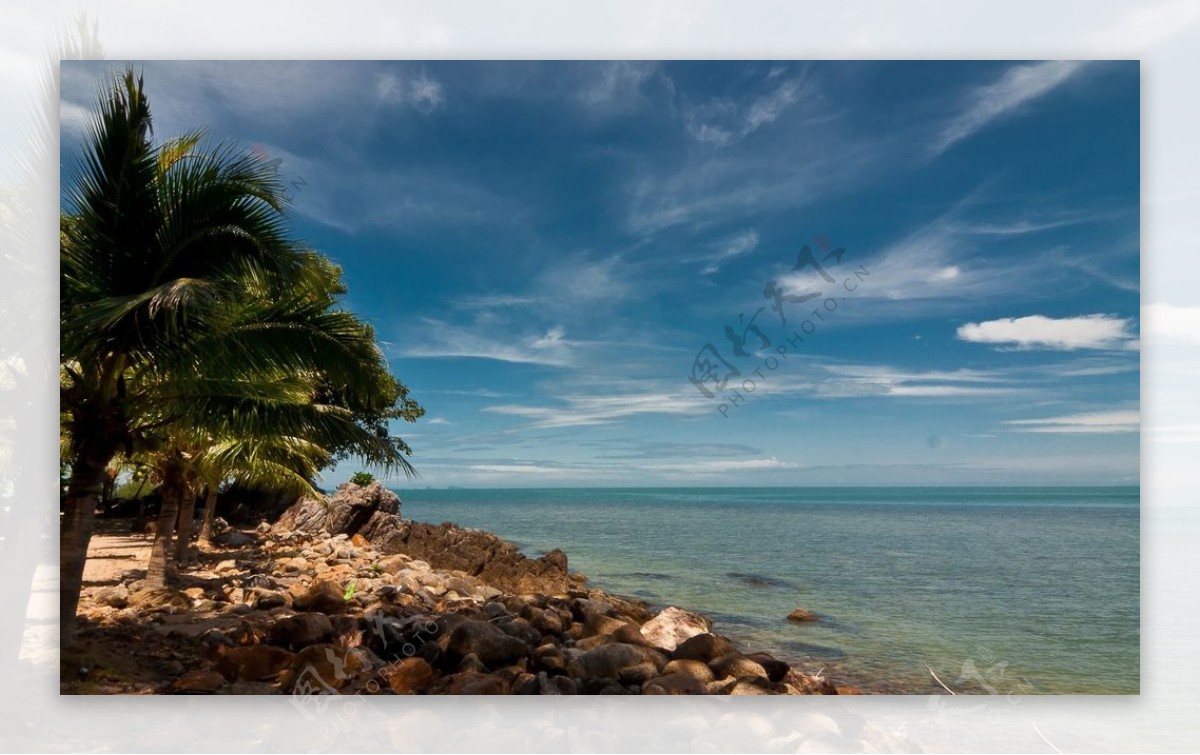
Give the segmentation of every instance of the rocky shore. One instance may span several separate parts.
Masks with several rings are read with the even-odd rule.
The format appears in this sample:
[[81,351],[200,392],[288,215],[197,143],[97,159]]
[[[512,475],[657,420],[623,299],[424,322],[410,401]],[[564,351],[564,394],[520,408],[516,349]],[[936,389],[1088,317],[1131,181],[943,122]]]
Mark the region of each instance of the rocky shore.
[[[142,590],[142,572],[130,569],[108,584],[86,588],[81,607],[81,648],[63,655],[63,693],[383,694],[846,694],[826,678],[802,673],[770,655],[743,650],[714,633],[709,618],[674,606],[656,612],[642,602],[608,594],[567,569],[567,556],[558,551],[533,559],[493,534],[448,524],[429,525],[401,519],[397,496],[375,483],[365,487],[346,484],[327,500],[301,499],[276,522],[253,531],[226,530],[168,590]],[[104,649],[116,641],[132,647]]]

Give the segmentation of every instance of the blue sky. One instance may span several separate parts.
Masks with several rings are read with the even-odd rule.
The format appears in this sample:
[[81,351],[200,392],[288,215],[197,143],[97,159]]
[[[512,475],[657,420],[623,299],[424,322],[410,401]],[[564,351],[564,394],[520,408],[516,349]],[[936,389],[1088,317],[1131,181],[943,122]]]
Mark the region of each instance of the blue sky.
[[[421,486],[929,484],[1136,484],[1139,464],[1139,65],[1135,62],[437,62],[145,62],[143,68],[158,138],[199,127],[275,158],[292,182],[295,233],[345,267],[349,306],[374,324],[394,369],[428,411],[425,419],[398,428],[414,448]],[[120,64],[63,62],[61,123],[67,167],[101,82]],[[356,470],[344,464],[325,478],[334,484]],[[739,357],[725,329],[745,343]],[[802,262],[805,248],[825,274]]]

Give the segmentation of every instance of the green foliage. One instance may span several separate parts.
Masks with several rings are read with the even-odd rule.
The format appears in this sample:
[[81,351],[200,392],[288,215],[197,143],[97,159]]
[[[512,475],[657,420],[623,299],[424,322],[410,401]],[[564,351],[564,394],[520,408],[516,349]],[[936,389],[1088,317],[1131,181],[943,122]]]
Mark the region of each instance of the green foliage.
[[371,484],[375,479],[373,475],[364,471],[360,471],[353,474],[349,480],[354,484],[360,486],[366,486]]
[[350,601],[354,596],[356,588],[356,581],[351,581],[345,590],[343,596],[345,601]]

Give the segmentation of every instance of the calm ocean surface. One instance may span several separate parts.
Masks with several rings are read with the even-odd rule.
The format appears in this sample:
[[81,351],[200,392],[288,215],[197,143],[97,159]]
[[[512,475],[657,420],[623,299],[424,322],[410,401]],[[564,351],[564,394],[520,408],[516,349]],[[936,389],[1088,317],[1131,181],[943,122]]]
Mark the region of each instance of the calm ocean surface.
[[[875,692],[929,692],[937,689],[925,664],[958,693],[1135,694],[1139,691],[1139,488],[904,488],[773,488],[400,490],[405,517],[430,522],[450,521],[495,532],[535,556],[558,546],[568,554],[571,568],[611,592],[642,598],[657,606],[676,605],[705,612],[715,620],[715,630],[742,642],[748,649],[769,651],[811,672],[822,668],[837,681]],[[785,615],[800,605],[823,617],[817,624],[792,624]]]

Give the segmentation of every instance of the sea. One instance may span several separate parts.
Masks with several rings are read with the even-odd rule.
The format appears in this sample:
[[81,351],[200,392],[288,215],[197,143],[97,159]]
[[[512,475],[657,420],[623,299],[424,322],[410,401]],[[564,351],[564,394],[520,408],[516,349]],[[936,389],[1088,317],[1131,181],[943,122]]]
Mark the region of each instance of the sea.
[[[959,694],[1137,694],[1139,690],[1139,487],[831,487],[779,488],[399,489],[404,517],[434,523],[446,521],[495,532],[534,557],[557,547],[567,552],[570,568],[609,592],[642,599],[655,607],[677,606],[705,613],[714,620],[714,629],[749,651],[767,651],[803,670],[874,694],[930,694],[952,690]],[[786,616],[798,606],[817,614],[817,622],[791,623]]]

